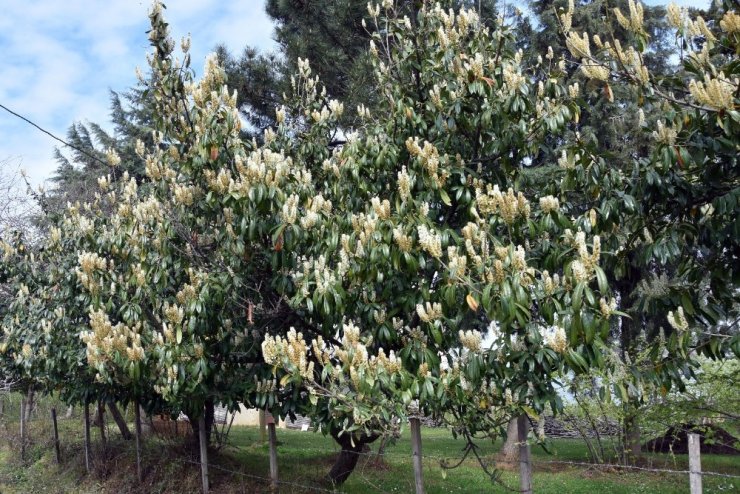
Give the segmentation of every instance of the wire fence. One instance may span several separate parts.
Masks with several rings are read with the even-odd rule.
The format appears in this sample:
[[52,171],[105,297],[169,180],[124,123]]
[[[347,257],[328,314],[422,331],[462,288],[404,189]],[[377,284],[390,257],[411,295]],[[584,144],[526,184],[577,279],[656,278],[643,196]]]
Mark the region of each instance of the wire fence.
[[[302,433],[292,432],[280,436],[285,442],[279,449],[278,457],[281,468],[281,476],[271,477],[266,467],[263,475],[259,470],[267,458],[263,442],[248,446],[241,442],[227,440],[223,452],[206,462],[207,468],[234,478],[242,478],[265,490],[276,484],[283,487],[282,492],[310,492],[327,493],[338,492],[327,479],[326,466],[341,450],[336,443],[327,443],[326,447],[310,446],[298,446],[290,443]],[[414,459],[411,448],[402,451],[397,443],[383,450],[354,452],[361,458],[352,474],[364,487],[364,492],[414,492],[414,477],[410,466]],[[725,486],[731,490],[737,488],[740,474],[732,473],[733,465],[727,462],[729,472],[707,471],[698,472],[682,468],[666,468],[650,465],[644,466],[611,462],[599,463],[569,459],[532,458],[529,462],[535,473],[562,471],[569,469],[598,470],[607,474],[617,474],[631,472],[686,477],[693,474],[725,481]],[[449,455],[422,454],[425,475],[430,474],[430,487],[438,485],[440,471],[452,471],[450,465],[457,464],[475,469],[478,461],[463,448],[457,451],[451,450]],[[147,461],[163,461],[155,453],[162,450],[161,445],[172,446],[163,458],[183,465],[203,467],[197,454],[182,454],[183,437],[159,437],[153,429],[148,438],[150,454],[145,456]],[[50,406],[39,404],[34,413],[34,423],[38,424],[36,448],[52,449],[55,445],[48,439],[48,428],[44,424],[49,418]],[[7,400],[3,412],[4,429],[8,431],[16,427],[18,400]],[[292,464],[304,462],[307,457],[315,458],[315,475],[311,475],[305,467],[293,468]],[[382,462],[395,473],[391,478],[380,473],[375,463]],[[109,440],[117,436],[115,427],[106,422],[103,429]],[[482,457],[495,463],[493,446],[481,453]],[[497,479],[503,489],[514,492],[522,492]],[[513,482],[517,474],[512,472],[504,477],[505,482]],[[80,455],[80,448],[69,446],[66,452]],[[81,416],[77,413],[67,420],[77,421]],[[119,442],[126,448],[133,448],[133,443]],[[408,470],[408,475],[397,473]],[[218,482],[229,482],[221,477]],[[106,449],[101,447],[98,454]],[[70,432],[75,427],[67,427]],[[720,462],[721,470],[726,470]],[[100,462],[107,458],[101,456]]]

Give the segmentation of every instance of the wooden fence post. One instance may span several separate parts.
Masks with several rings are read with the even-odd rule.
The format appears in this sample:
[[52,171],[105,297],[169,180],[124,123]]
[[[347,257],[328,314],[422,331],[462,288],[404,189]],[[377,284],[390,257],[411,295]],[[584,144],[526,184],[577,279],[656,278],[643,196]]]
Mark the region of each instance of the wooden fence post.
[[137,400],[134,402],[135,416],[135,433],[136,451],[137,471],[137,475],[139,482],[143,482],[143,475],[141,463],[141,423],[140,408]]
[[56,456],[56,461],[59,465],[61,462],[60,448],[58,431],[57,418],[56,408],[52,407],[51,411],[51,415],[53,428],[53,438]]
[[84,424],[85,462],[87,473],[89,474],[91,470],[90,457],[91,452],[90,427],[89,404],[88,400],[86,398],[84,405]]
[[20,430],[21,452],[21,459],[24,460],[25,458],[25,451],[27,430],[25,405],[26,403],[25,396],[21,396],[20,413]]
[[413,457],[413,465],[415,480],[415,494],[423,494],[424,490],[422,468],[422,456],[421,433],[421,426],[419,417],[409,418]]
[[271,484],[272,490],[277,490],[279,481],[278,475],[277,452],[277,447],[276,426],[274,418],[271,415],[266,418],[268,432],[269,448],[270,472]]
[[267,439],[266,429],[267,423],[265,410],[259,410],[258,416],[259,418],[260,440],[261,443],[264,443]]
[[207,443],[207,435],[205,417],[205,411],[203,411],[199,419],[199,430],[200,452],[203,494],[207,494],[209,491],[208,464]]
[[702,479],[700,453],[700,435],[696,433],[689,433],[688,436],[689,456],[690,486],[690,494],[702,494]]
[[526,414],[522,414],[517,418],[519,450],[520,474],[520,488],[519,492],[523,494],[532,494],[531,479],[532,476],[530,458],[530,448],[528,443],[529,421]]

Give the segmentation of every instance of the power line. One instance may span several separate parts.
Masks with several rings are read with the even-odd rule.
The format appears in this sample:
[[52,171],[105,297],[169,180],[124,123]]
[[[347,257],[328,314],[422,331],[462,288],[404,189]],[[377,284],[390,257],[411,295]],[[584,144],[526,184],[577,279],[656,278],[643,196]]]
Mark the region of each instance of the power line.
[[54,139],[71,148],[79,152],[93,160],[98,162],[106,166],[110,164],[106,162],[82,149],[69,143],[58,137],[49,131],[43,128],[29,119],[19,114],[0,103],[0,107],[9,113],[21,119]]

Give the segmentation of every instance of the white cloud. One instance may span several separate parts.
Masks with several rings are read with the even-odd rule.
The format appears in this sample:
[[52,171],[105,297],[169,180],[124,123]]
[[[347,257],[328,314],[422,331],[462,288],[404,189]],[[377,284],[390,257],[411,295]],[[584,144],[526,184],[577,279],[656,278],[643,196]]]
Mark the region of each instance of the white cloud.
[[670,0],[666,1],[660,0],[647,0],[646,3],[651,6],[662,5],[666,5],[672,2],[680,6],[687,7],[692,7],[697,8],[704,9],[708,8],[712,0]]
[[[93,121],[108,127],[109,89],[123,91],[135,84],[134,68],[146,64],[145,56],[149,49],[146,34],[150,1],[112,0],[102,2],[91,0],[38,0],[31,2],[20,0],[3,0],[3,13],[0,17],[0,74],[0,102],[63,138],[69,125],[75,121]],[[214,0],[170,0],[165,13],[175,40],[191,32],[193,69],[200,73],[205,56],[220,41],[237,53],[247,44],[270,50],[274,44],[270,38],[273,28],[264,11],[264,0],[251,0],[225,3]],[[19,119],[0,110],[0,162],[9,157],[20,160],[34,183],[38,185],[51,175],[56,166],[52,158],[55,141]]]

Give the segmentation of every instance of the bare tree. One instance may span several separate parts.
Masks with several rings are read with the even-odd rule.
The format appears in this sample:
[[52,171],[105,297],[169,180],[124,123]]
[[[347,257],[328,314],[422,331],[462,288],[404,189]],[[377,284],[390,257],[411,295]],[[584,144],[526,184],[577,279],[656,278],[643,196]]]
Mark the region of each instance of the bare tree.
[[34,228],[31,219],[36,212],[36,204],[29,192],[30,187],[20,166],[19,162],[14,164],[10,157],[0,161],[0,239],[5,238],[10,231],[23,231],[27,236],[32,237]]

